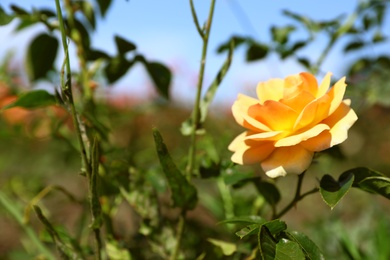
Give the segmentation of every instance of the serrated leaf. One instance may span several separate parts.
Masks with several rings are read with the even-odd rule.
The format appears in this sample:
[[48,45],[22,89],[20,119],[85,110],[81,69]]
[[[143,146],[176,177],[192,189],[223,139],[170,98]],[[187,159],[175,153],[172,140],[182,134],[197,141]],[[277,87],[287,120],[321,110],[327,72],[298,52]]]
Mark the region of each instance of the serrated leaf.
[[8,15],[0,5],[0,26],[1,26],[5,25],[9,23],[13,20],[14,16],[12,15]]
[[273,235],[277,235],[281,232],[287,229],[287,226],[285,222],[278,219],[277,219],[267,222],[264,224],[271,233]]
[[56,38],[44,33],[34,38],[28,48],[26,58],[26,67],[27,73],[30,79],[35,80],[45,77],[48,71],[52,69],[56,57],[58,46],[58,41]]
[[33,90],[20,95],[16,101],[4,107],[3,108],[2,110],[8,109],[14,107],[22,107],[27,109],[31,109],[48,106],[56,104],[56,100],[54,95],[49,94],[47,91],[43,90]]
[[147,62],[145,63],[144,63],[148,72],[152,79],[158,91],[161,95],[167,99],[169,99],[169,89],[171,82],[172,75],[170,70],[167,67],[160,63],[156,62]]
[[344,51],[344,52],[348,52],[354,50],[360,49],[365,46],[365,43],[360,41],[356,41],[358,42],[352,42],[345,46]]
[[257,234],[261,226],[263,225],[259,224],[253,224],[249,225],[236,232],[235,234],[242,239],[247,236],[254,235],[252,234]]
[[307,259],[316,260],[324,260],[325,258],[321,251],[320,250],[317,246],[312,240],[302,233],[295,231],[291,231],[293,232],[286,232],[285,234],[289,240],[296,242],[301,248],[305,255]]
[[129,61],[124,58],[125,57],[119,56],[117,56],[113,58],[109,60],[109,61],[104,69],[105,74],[110,84],[116,81],[122,77],[134,63],[133,61]]
[[359,188],[363,189],[363,190],[382,195],[383,196],[388,199],[390,199],[390,178],[386,177],[369,177],[367,178],[366,178],[360,182],[359,183]]
[[285,223],[286,222],[281,221],[277,219],[278,220],[274,220],[267,222],[252,224],[249,225],[235,233],[238,236],[242,239],[242,238],[258,233],[259,229],[263,226],[266,226],[268,231],[273,235],[277,235],[281,232],[285,230],[287,227]]
[[281,239],[276,245],[276,250],[275,259],[278,260],[305,260],[305,255],[298,244],[292,241],[285,239]]
[[188,181],[176,166],[173,161],[168,151],[166,146],[163,141],[162,137],[158,130],[155,127],[153,130],[153,134],[157,152],[161,166],[171,189],[171,196],[173,203],[173,207],[180,207],[188,210],[192,209],[196,206],[197,200],[197,191],[195,187],[188,182]]
[[123,55],[128,52],[136,49],[136,45],[133,43],[117,35],[115,35],[115,41],[117,48],[119,54]]
[[228,242],[220,240],[209,238],[206,240],[208,241],[214,245],[218,247],[222,250],[223,255],[229,256],[230,255],[231,255],[237,251],[237,247],[236,244],[235,244]]
[[325,203],[333,209],[351,188],[354,180],[354,175],[352,174],[348,174],[350,175],[346,175],[342,178],[338,178],[340,179],[338,181],[334,180],[332,176],[328,175],[324,175],[320,182],[320,193]]
[[258,245],[260,253],[260,256],[262,260],[273,260],[275,259],[276,251],[276,242],[277,242],[270,232],[266,226],[262,226],[259,233],[258,234]]
[[264,58],[267,54],[269,49],[267,45],[265,45],[257,43],[252,43],[249,47],[246,54],[246,60],[250,62],[252,61],[256,61]]

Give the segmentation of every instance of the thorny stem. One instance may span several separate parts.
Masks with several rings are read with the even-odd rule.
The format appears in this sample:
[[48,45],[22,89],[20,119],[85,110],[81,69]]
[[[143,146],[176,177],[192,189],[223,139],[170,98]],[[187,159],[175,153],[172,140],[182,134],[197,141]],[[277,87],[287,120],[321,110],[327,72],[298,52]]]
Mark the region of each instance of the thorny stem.
[[66,80],[65,85],[61,86],[62,87],[62,91],[66,96],[69,102],[68,102],[70,107],[73,123],[76,130],[76,133],[80,147],[83,166],[88,174],[91,171],[89,162],[83,139],[77,114],[74,103],[73,97],[72,86],[72,82],[69,56],[65,30],[64,23],[62,17],[62,13],[60,5],[59,0],[56,0],[57,17],[58,17],[61,34],[62,42],[65,55],[66,73]]
[[[191,141],[188,158],[188,163],[186,171],[186,177],[189,182],[194,168],[195,159],[196,143],[196,131],[199,123],[200,113],[199,115],[200,108],[200,104],[203,81],[206,62],[206,58],[209,35],[210,33],[215,4],[215,0],[212,0],[210,7],[209,14],[204,30],[200,28],[195,9],[192,0],[190,0],[191,12],[198,32],[202,38],[203,44],[199,74],[196,97],[194,106],[194,110],[192,116],[192,126]],[[186,211],[182,210],[177,227],[176,245],[172,254],[169,260],[176,260],[179,254],[182,236],[184,231],[185,223],[185,217]]]
[[295,206],[297,202],[298,202],[308,195],[315,193],[319,191],[320,190],[316,187],[302,194],[301,193],[302,182],[305,174],[305,172],[304,172],[298,176],[297,188],[296,191],[295,195],[293,199],[284,209],[279,212],[281,213],[275,214],[272,218],[272,219],[276,219],[280,218],[285,214],[293,207]]
[[[56,0],[56,6],[60,29],[64,52],[65,52],[66,74],[66,83],[62,87],[62,91],[67,99],[71,112],[72,119],[76,130],[76,134],[79,142],[81,153],[82,161],[89,183],[93,175],[91,162],[88,158],[85,143],[89,140],[83,140],[83,137],[73,98],[72,87],[70,64],[67,41],[66,43],[66,34],[59,0]],[[81,66],[82,82],[84,89],[84,97],[87,98],[87,101],[91,100],[91,92],[88,86],[88,77],[81,38],[80,33],[76,30],[72,30],[74,27],[74,21],[73,12],[70,0],[64,0],[66,8],[68,12],[68,20],[72,35],[78,49],[78,58]],[[95,256],[97,260],[102,259],[101,252],[101,248],[100,229],[95,227],[93,229],[95,240],[96,253]],[[91,187],[89,187],[90,191],[91,193]],[[91,207],[93,201],[91,201]]]

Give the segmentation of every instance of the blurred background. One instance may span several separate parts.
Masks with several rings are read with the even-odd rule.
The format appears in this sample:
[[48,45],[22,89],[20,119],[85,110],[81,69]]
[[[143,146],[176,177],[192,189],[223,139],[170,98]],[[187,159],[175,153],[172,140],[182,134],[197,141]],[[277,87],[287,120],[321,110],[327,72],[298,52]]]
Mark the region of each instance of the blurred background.
[[[218,89],[210,110],[210,117],[203,127],[207,130],[207,139],[200,143],[199,156],[214,154],[222,162],[228,162],[231,155],[226,147],[242,129],[235,124],[230,108],[238,93],[254,96],[257,82],[277,77],[281,78],[303,71],[311,71],[317,75],[319,82],[328,71],[332,72],[334,81],[347,76],[347,97],[352,99],[352,106],[360,118],[350,131],[346,142],[318,158],[307,174],[314,176],[305,184],[307,189],[317,184],[323,174],[330,174],[336,177],[349,168],[365,166],[390,175],[390,26],[389,1],[316,1],[303,0],[261,1],[217,0],[208,51],[204,88],[206,90],[226,59],[228,42],[235,41],[235,47],[230,69]],[[162,96],[147,68],[138,62],[118,75],[111,75],[105,64],[112,62],[108,58],[101,63],[91,57],[90,63],[98,65],[91,83],[96,94],[101,123],[111,129],[108,138],[111,147],[104,156],[118,176],[132,168],[140,168],[147,177],[139,178],[143,186],[149,181],[162,182],[156,174],[158,167],[151,131],[152,127],[158,127],[173,157],[183,170],[189,141],[180,131],[181,124],[189,117],[195,94],[201,55],[202,42],[195,27],[188,1],[183,1],[115,0],[105,10],[93,1],[94,16],[78,17],[89,39],[88,49],[104,52],[103,58],[120,56],[130,60],[141,54],[146,60],[164,64],[172,76],[169,86],[169,101]],[[80,170],[80,160],[75,148],[72,123],[66,111],[56,106],[31,110],[15,108],[2,112],[0,122],[0,189],[11,196],[22,209],[36,194],[49,185],[61,185],[77,197],[84,197],[85,183],[77,175]],[[332,211],[323,203],[318,193],[309,197],[284,217],[290,227],[304,232],[316,242],[329,259],[388,259],[390,238],[389,201],[383,198],[352,189],[343,201]],[[32,89],[45,89],[52,93],[60,86],[59,74],[64,58],[61,47],[57,50],[51,67],[43,77],[37,78],[31,75],[31,45],[38,36],[49,31],[51,19],[46,24],[32,18],[35,13],[43,14],[46,9],[55,12],[55,2],[50,0],[22,1],[2,0],[0,16],[2,22],[12,12],[18,15],[10,22],[0,27],[0,108],[13,102],[19,94]],[[201,206],[191,216],[195,233],[197,225],[210,227],[215,234],[224,235],[215,224],[226,216],[216,184],[207,179],[200,179],[195,182],[204,193],[201,198]],[[0,207],[0,259],[21,259],[34,250],[25,238],[23,231],[9,214]],[[71,230],[77,230],[81,207],[69,201],[61,194],[54,193],[44,200],[45,209],[50,209],[50,218]],[[235,215],[254,213],[261,214],[261,201],[252,184],[231,185]],[[125,226],[119,234],[124,239],[134,236],[134,210],[120,204],[114,228]],[[123,37],[136,46],[134,53],[119,53],[115,36]],[[207,18],[209,6],[208,1],[194,1],[200,24]],[[293,194],[290,177],[278,179],[278,186],[283,194]],[[79,70],[75,47],[71,42],[70,51],[73,71]],[[262,177],[259,167],[242,167],[239,171]],[[164,193],[166,184],[152,184]],[[53,30],[52,37],[59,39],[59,33]],[[32,218],[32,224],[39,230],[38,222]],[[207,168],[210,162],[199,162]]]

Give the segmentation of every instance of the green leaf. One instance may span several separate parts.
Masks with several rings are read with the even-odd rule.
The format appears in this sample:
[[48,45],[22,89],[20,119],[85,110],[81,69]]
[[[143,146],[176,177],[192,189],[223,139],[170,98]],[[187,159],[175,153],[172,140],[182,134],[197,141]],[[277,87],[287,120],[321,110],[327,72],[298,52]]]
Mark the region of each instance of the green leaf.
[[247,236],[258,233],[258,231],[262,226],[266,226],[268,231],[272,234],[277,236],[280,232],[284,231],[287,227],[285,223],[286,222],[281,221],[277,219],[278,220],[274,220],[267,222],[251,224],[242,229],[237,232],[236,231],[236,235],[240,237],[241,239]]
[[345,46],[344,48],[344,52],[348,52],[354,50],[360,49],[365,46],[365,43],[360,41],[356,41],[358,42],[352,42]]
[[258,245],[260,253],[260,256],[262,260],[274,260],[276,255],[276,242],[277,242],[270,232],[266,226],[262,226],[258,234]]
[[281,196],[278,189],[277,188],[273,183],[267,181],[259,180],[261,181],[254,180],[254,183],[258,191],[270,205],[275,205],[280,201],[281,197]]
[[295,231],[291,231],[293,232],[285,232],[285,234],[289,240],[293,241],[299,244],[307,259],[320,260],[326,259],[322,253],[315,243],[305,235],[302,233]]
[[[234,172],[229,171],[228,173],[224,173],[223,176],[224,181],[226,185],[236,185],[245,180],[253,178],[257,179],[259,179],[254,177],[254,172],[244,172],[232,171]],[[242,185],[238,185],[240,186]]]
[[382,195],[388,199],[390,199],[390,178],[386,177],[370,177],[366,178],[360,182],[359,183],[359,188],[363,189],[363,190]]
[[354,180],[354,175],[352,174],[348,174],[350,175],[345,175],[342,179],[340,175],[339,181],[334,180],[332,176],[328,175],[324,175],[320,182],[320,193],[325,203],[333,209],[338,203],[345,195],[350,189]]
[[87,55],[86,57],[88,61],[94,61],[100,59],[110,59],[109,55],[102,51],[94,49],[90,49],[87,53]]
[[136,45],[134,43],[130,42],[123,38],[117,35],[115,35],[115,41],[119,54],[123,55],[128,52],[136,49]]
[[233,43],[234,49],[246,42],[250,41],[250,39],[246,37],[237,36],[233,36],[225,43],[224,43],[218,47],[217,51],[218,53],[222,53],[226,51],[230,51]]
[[26,67],[27,73],[30,79],[35,80],[45,77],[48,71],[52,69],[56,57],[58,45],[58,40],[54,37],[47,34],[40,34],[32,41],[28,48],[26,58]]
[[311,65],[310,66],[310,61],[306,58],[298,58],[297,61],[307,69],[310,69]]
[[247,51],[246,58],[246,60],[250,62],[262,59],[267,55],[269,48],[268,50],[268,46],[262,44],[256,43],[252,43],[254,44],[251,44]]
[[379,172],[363,167],[359,167],[352,169],[348,170],[341,175],[340,178],[350,174],[353,174],[355,178],[354,181],[353,186],[360,189],[371,193],[375,193],[383,196],[390,199],[390,178]]
[[383,42],[387,40],[387,36],[386,38],[380,31],[377,31],[374,35],[372,40],[374,43],[378,43]]
[[14,16],[12,15],[8,15],[0,5],[0,26],[1,26],[5,25],[9,23],[13,20]]
[[287,43],[290,33],[294,31],[296,28],[293,26],[289,25],[289,26],[280,27],[272,26],[271,29],[272,38],[274,42],[278,42],[279,44],[283,44]]
[[48,106],[56,104],[56,100],[54,95],[49,94],[47,91],[43,90],[34,90],[21,94],[16,101],[4,107],[2,110],[8,109],[14,107],[21,107],[29,109],[31,109]]
[[131,62],[125,59],[125,58],[121,56],[117,56],[113,58],[109,60],[109,61],[104,69],[105,74],[110,84],[116,81],[123,76],[134,63],[133,61]]
[[259,230],[262,226],[263,225],[256,224],[252,224],[250,225],[249,225],[236,232],[235,234],[242,239],[247,236],[254,235],[252,234],[257,234]]
[[163,141],[162,137],[158,130],[155,127],[153,130],[153,134],[157,152],[161,166],[171,189],[171,196],[173,203],[173,207],[179,207],[189,210],[195,208],[197,201],[197,191],[195,187],[188,182],[188,181],[176,166],[173,161],[168,151],[166,146]]
[[237,247],[235,244],[220,240],[209,238],[206,240],[208,241],[214,245],[218,247],[222,250],[223,255],[229,256],[230,255],[231,255],[237,251]]
[[112,240],[106,242],[106,248],[107,256],[112,260],[131,260],[132,258],[129,252],[126,248],[121,248],[118,242],[114,240]]
[[112,0],[97,0],[97,3],[99,7],[100,11],[102,17],[104,17],[107,11],[111,4]]
[[87,1],[83,1],[79,4],[81,4],[81,10],[85,17],[88,21],[92,28],[95,29],[96,25],[96,23],[95,12],[91,3],[92,2]]
[[233,41],[230,46],[228,55],[223,65],[219,71],[217,75],[207,90],[207,91],[202,99],[200,103],[200,122],[201,124],[205,122],[207,115],[209,106],[214,98],[216,92],[218,88],[225,76],[230,67],[233,56],[234,45]]
[[172,76],[170,71],[167,67],[160,63],[154,62],[147,62],[143,64],[145,64],[146,68],[154,83],[157,88],[158,92],[164,97],[169,100],[169,89],[171,81]]
[[10,6],[13,11],[18,15],[29,15],[29,13],[24,9],[20,7],[13,4]]
[[277,219],[267,222],[264,224],[271,233],[271,234],[276,235],[277,235],[281,232],[287,229],[287,226],[285,222],[278,219]]
[[305,260],[305,255],[302,251],[299,245],[295,242],[285,239],[281,239],[276,245],[276,250],[275,259],[278,260]]

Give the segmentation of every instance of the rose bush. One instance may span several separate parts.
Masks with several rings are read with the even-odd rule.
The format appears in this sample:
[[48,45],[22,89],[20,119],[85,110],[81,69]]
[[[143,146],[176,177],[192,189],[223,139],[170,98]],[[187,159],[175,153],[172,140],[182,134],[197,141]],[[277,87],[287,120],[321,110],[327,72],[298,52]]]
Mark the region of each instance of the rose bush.
[[257,99],[240,94],[232,107],[233,115],[238,124],[248,129],[235,138],[228,148],[234,152],[231,159],[238,164],[250,164],[259,163],[267,175],[273,178],[290,174],[300,174],[308,168],[312,160],[314,152],[321,151],[343,142],[347,137],[348,130],[357,119],[357,115],[350,107],[350,100],[343,100],[346,87],[345,78],[340,79],[329,91],[331,73],[328,73],[319,86],[316,79],[312,74],[304,72],[297,75],[293,75],[283,79],[272,79],[266,82],[259,83],[257,87]]

